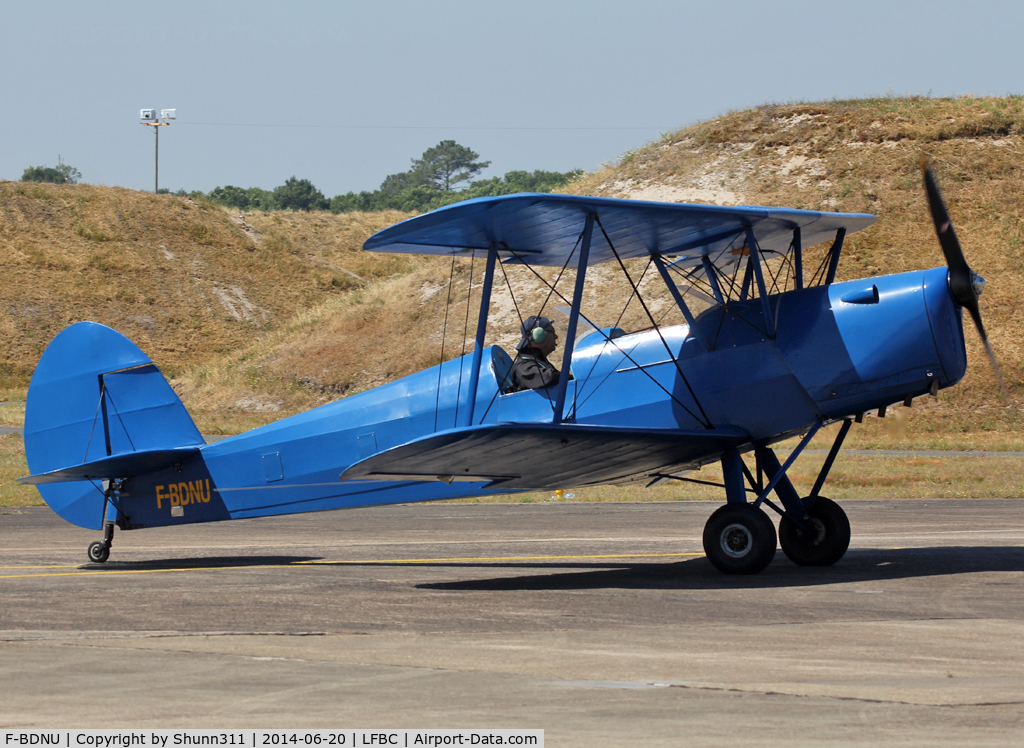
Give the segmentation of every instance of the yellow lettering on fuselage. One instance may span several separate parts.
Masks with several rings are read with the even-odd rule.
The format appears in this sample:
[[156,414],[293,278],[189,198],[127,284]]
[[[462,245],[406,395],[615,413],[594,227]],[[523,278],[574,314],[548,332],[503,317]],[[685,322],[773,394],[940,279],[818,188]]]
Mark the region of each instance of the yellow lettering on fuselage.
[[155,490],[158,509],[162,509],[162,501],[169,500],[171,507],[183,506],[191,504],[209,503],[211,499],[210,480],[206,479],[180,483],[156,486]]

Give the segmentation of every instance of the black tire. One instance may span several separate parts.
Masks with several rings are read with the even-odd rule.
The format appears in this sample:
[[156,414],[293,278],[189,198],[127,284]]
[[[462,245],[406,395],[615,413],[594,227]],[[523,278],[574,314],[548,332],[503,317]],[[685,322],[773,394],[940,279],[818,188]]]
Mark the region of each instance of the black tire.
[[785,555],[796,564],[803,566],[829,566],[841,559],[848,549],[851,537],[851,530],[849,521],[843,509],[835,502],[819,495],[809,512],[810,518],[803,522],[813,534],[802,529],[793,521],[785,516],[781,519],[779,527],[779,541]]
[[103,542],[97,541],[89,545],[87,552],[88,557],[91,562],[98,563],[104,563],[109,559],[110,547]]
[[703,545],[708,559],[716,569],[726,574],[757,574],[769,565],[774,557],[777,545],[777,537],[774,525],[765,513],[752,505],[736,503],[723,506],[714,512],[706,523],[703,535]]

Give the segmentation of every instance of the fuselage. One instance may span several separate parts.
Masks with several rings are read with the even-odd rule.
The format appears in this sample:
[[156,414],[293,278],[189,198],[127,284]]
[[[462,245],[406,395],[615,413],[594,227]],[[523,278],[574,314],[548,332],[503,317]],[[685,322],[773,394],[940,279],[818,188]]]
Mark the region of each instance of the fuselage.
[[[750,444],[768,444],[824,422],[864,412],[957,383],[967,368],[961,316],[949,293],[945,267],[790,291],[768,297],[768,317],[760,298],[713,307],[697,317],[694,331],[685,325],[607,337],[596,332],[578,341],[572,359],[565,417],[578,424],[693,430],[712,424],[740,427],[750,433]],[[468,424],[471,355],[255,430],[210,444],[180,466],[131,479],[122,497],[122,510],[131,525],[157,526],[383,504],[465,497],[499,492],[476,483],[339,481],[339,473],[358,461],[423,436]],[[497,346],[483,352],[472,423],[551,422],[554,392],[530,391],[507,394],[502,389],[512,360]]]

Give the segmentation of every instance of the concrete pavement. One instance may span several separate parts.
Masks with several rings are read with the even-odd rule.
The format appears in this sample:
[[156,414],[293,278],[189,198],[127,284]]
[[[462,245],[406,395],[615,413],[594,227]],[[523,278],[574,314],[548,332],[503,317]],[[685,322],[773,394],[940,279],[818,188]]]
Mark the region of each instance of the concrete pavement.
[[2,727],[527,727],[545,729],[548,745],[927,745],[957,741],[972,745],[1016,745],[1024,736],[1024,500],[847,501],[854,536],[848,556],[831,569],[796,568],[781,553],[765,572],[754,578],[722,577],[702,557],[700,535],[714,503],[413,505],[117,533],[109,563],[85,564],[85,547],[99,534],[70,527],[44,508],[0,510],[0,667]]

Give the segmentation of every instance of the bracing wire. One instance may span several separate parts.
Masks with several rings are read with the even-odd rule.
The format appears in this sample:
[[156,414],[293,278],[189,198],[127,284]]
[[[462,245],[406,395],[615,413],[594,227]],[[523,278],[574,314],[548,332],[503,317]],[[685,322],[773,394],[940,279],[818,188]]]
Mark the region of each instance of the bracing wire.
[[111,394],[104,384],[104,388],[107,397],[113,408],[114,412],[118,419],[133,451],[137,451],[137,450],[123,421]]
[[[567,257],[565,262],[561,268],[553,284],[547,284],[550,289],[548,294],[541,306],[540,310],[537,314],[542,314],[548,303],[557,286],[560,281],[579,246],[584,234],[581,232],[572,250]],[[564,300],[566,299],[559,292],[558,296]],[[540,278],[539,274],[534,271],[534,274]]]
[[[595,215],[595,220],[626,278],[633,288],[635,294],[652,324],[670,358],[673,362],[678,373],[698,408],[703,418],[703,425],[707,428],[714,428],[687,379],[676,356],[672,351],[653,318],[647,306],[633,281],[599,218]],[[702,420],[684,405],[680,402],[680,406],[696,420]]]
[[[574,407],[577,401],[581,407],[591,396],[589,393],[585,399],[583,395],[584,388],[589,384],[590,378],[599,361],[599,357],[595,357],[586,376],[579,379],[581,383],[577,388],[575,398]],[[612,327],[618,328],[629,306],[636,292],[631,292],[630,296],[627,300],[615,322]],[[637,289],[641,285],[648,270],[653,263],[653,256],[650,256],[647,265],[646,265],[637,284]],[[610,370],[594,388],[595,393],[610,376],[613,371]],[[667,310],[663,318],[672,310]],[[598,332],[601,332],[598,327]]]
[[[605,341],[610,344],[618,351],[634,366],[652,381],[652,383],[664,392],[671,399],[684,409],[687,407],[671,392],[667,389],[649,372],[635,360],[602,330],[598,329],[599,334],[601,334]],[[509,250],[513,256],[521,262],[544,284],[551,288],[556,296],[571,307],[571,301],[567,299],[559,292],[545,279],[530,266],[524,262],[522,258],[513,250]],[[698,420],[695,414],[693,417]]]
[[438,381],[436,390],[434,431],[437,431],[439,412],[439,403],[444,357],[444,348],[446,339],[446,335],[448,314],[451,302],[451,295],[454,275],[455,257],[453,254],[448,285],[448,289],[443,326],[440,359],[438,370]]
[[475,251],[471,256],[471,261],[468,292],[467,293],[466,312],[464,324],[464,329],[459,366],[459,381],[457,389],[454,424],[458,425],[458,416],[461,399],[461,389],[464,367],[461,359],[465,356],[466,350],[466,341],[468,333],[468,323],[470,314],[471,300],[473,284],[473,278],[475,267]]
[[834,244],[824,255],[818,267],[813,274],[809,285],[814,286],[825,280],[826,269],[834,250]]
[[[637,290],[633,290],[630,296],[627,300],[614,325],[616,327],[618,327],[627,310],[629,305],[636,294]],[[642,283],[646,274],[653,262],[653,256],[649,256],[648,262],[643,271],[640,278],[637,282],[637,289]]]
[[504,267],[504,263],[499,263],[505,282],[510,294],[511,299],[521,326],[522,327],[525,321],[523,317],[516,301],[515,294],[512,288]]
[[[504,263],[500,262],[498,264],[501,270],[513,304],[517,316],[520,322],[520,329],[524,327],[525,321],[518,306],[513,290],[504,267]],[[485,419],[498,396],[502,391],[511,375],[509,372],[502,381],[498,381],[498,387],[491,399],[481,418],[481,424]]]
[[93,421],[82,462],[84,465],[88,460],[88,456],[91,445],[91,441],[95,431],[96,424],[98,420],[100,411],[105,395],[105,384],[100,387],[100,395]]

